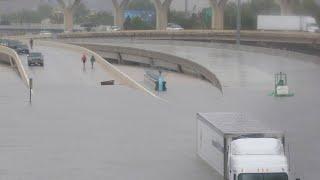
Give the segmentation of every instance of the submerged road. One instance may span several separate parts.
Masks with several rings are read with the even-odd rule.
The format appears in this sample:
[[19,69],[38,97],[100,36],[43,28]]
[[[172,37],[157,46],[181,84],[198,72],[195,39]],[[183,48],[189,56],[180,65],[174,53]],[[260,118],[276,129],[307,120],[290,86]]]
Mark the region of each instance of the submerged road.
[[[177,104],[190,104],[194,98],[213,101],[220,96],[219,91],[206,82],[191,78],[186,78],[179,84],[183,87],[188,87],[191,83],[193,88],[175,92],[177,96],[169,102],[164,102],[135,90],[122,85],[100,87],[100,81],[114,79],[97,64],[94,69],[89,68],[83,69],[80,59],[82,53],[44,46],[39,46],[35,49],[45,55],[45,67],[26,67],[26,57],[22,57],[28,75],[34,79],[33,103],[29,106],[27,89],[12,69],[1,65],[1,83],[7,84],[7,88],[3,86],[1,92],[8,95],[7,103],[0,103],[0,129],[0,160],[0,179],[53,180],[122,179],[153,179],[157,180],[168,179],[202,179],[207,180],[219,178],[211,168],[196,156],[196,148],[195,117],[194,111],[199,111],[203,106],[189,111],[193,106],[178,106]],[[201,86],[203,93],[191,97],[193,89]]]
[[[320,92],[320,68],[319,63],[306,59],[299,59],[215,48],[188,46],[181,44],[166,44],[125,42],[119,43],[114,42],[110,44],[128,47],[133,47],[168,53],[195,61],[211,69],[220,80],[223,86],[223,94],[207,82],[190,77],[167,73],[169,92],[160,95],[167,101],[162,101],[122,85],[103,87],[99,86],[100,81],[114,78],[97,65],[93,70],[89,68],[83,69],[80,62],[81,52],[75,52],[62,49],[43,46],[36,47],[36,51],[41,51],[45,56],[45,67],[26,67],[29,76],[34,78],[35,84],[33,103],[29,105],[27,101],[27,90],[18,78],[14,78],[15,72],[4,66],[0,73],[5,75],[0,78],[9,87],[1,90],[10,96],[9,101],[0,105],[1,132],[0,141],[0,177],[4,179],[28,179],[32,180],[53,179],[122,179],[170,179],[203,180],[222,179],[209,166],[196,156],[196,126],[195,113],[200,112],[212,112],[216,111],[243,112],[275,128],[286,132],[291,151],[292,168],[298,178],[309,180],[317,179],[320,166],[320,158],[315,156],[320,150],[319,116],[320,98],[317,93]],[[296,96],[289,98],[276,98],[268,96],[273,87],[273,73],[280,71],[288,73],[290,87]],[[118,67],[141,83],[144,69],[123,67]]]
[[[201,95],[210,97],[210,94],[214,94],[214,91],[202,92],[204,87],[198,86],[193,86],[193,82],[187,86],[180,89],[187,90],[190,94],[185,92],[181,92],[187,99],[191,98],[191,102],[185,104],[180,101],[175,104],[177,106],[188,107],[191,112],[214,112],[220,111],[227,112],[240,112],[248,114],[253,118],[258,119],[275,129],[284,131],[287,135],[287,141],[290,147],[290,160],[291,168],[295,176],[302,179],[311,180],[318,178],[318,171],[320,168],[320,157],[316,156],[320,149],[320,135],[319,130],[320,124],[319,120],[320,114],[320,98],[319,94],[320,90],[320,58],[300,58],[269,55],[260,53],[248,52],[226,49],[227,48],[201,47],[193,46],[192,43],[178,42],[173,41],[157,43],[157,41],[137,41],[123,40],[119,41],[102,39],[95,41],[88,39],[82,39],[81,42],[103,45],[111,45],[149,50],[170,54],[191,60],[205,66],[215,73],[223,86],[223,96],[218,96],[215,98],[202,99],[197,97],[200,93],[209,93]],[[287,73],[291,91],[295,93],[295,97],[285,98],[277,98],[268,96],[273,88],[274,74],[281,71]],[[176,84],[168,82],[169,85],[174,84],[172,89],[180,88]],[[74,38],[73,42],[78,42]]]

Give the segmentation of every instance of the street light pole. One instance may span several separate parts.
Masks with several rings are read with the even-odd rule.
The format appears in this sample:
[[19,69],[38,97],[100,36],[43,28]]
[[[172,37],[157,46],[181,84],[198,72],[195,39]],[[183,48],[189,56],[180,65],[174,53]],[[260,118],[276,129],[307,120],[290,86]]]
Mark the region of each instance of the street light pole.
[[241,34],[241,0],[237,0],[237,25],[236,40],[236,44],[239,45],[240,45],[240,40],[241,36],[240,32]]

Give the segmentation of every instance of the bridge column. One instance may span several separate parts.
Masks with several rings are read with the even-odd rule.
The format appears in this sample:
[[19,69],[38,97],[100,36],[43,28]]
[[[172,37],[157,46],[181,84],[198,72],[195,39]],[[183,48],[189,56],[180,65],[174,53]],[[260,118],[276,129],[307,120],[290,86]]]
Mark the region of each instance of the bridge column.
[[67,3],[63,0],[58,0],[59,5],[60,5],[63,10],[64,15],[64,19],[65,31],[72,32],[73,30],[73,16],[74,10],[76,7],[76,6],[80,4],[81,0],[68,1],[68,3]]
[[121,29],[123,28],[124,20],[124,8],[128,5],[129,1],[130,0],[123,0],[119,5],[118,0],[112,0],[113,4],[114,14],[114,25],[115,25],[121,28]]
[[214,18],[213,16],[212,19],[212,29],[223,30],[224,28],[224,9],[226,5],[228,0],[209,0],[211,8],[212,8]]
[[165,30],[167,26],[168,22],[168,14],[170,6],[173,0],[164,0],[163,4],[161,1],[162,0],[153,0],[154,5],[156,9],[157,21],[156,29],[159,30]]
[[294,0],[277,0],[275,1],[279,4],[281,11],[281,15],[292,15],[293,13],[293,8],[292,10],[293,6]]

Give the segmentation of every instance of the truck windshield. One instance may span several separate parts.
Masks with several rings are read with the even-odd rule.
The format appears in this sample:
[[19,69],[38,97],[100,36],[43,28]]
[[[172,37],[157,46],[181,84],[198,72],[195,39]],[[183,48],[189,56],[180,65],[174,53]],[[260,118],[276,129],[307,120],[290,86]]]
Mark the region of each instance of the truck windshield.
[[288,180],[288,175],[285,173],[248,173],[244,174],[240,174],[238,180]]

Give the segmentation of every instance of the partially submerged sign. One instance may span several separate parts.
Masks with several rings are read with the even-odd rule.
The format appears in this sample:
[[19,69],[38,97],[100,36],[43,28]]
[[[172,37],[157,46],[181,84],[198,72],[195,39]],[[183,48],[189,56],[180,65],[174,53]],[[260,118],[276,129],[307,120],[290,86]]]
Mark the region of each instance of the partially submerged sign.
[[115,81],[114,80],[110,80],[108,81],[103,81],[101,82],[101,86],[110,85],[114,85],[115,83]]

